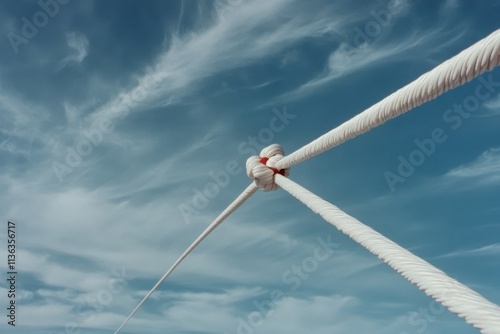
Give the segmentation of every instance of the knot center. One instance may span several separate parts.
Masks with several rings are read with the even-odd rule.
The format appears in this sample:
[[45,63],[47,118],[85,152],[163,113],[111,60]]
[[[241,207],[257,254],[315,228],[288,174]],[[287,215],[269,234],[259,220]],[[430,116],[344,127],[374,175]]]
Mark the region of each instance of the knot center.
[[253,156],[248,159],[246,164],[247,174],[250,178],[254,179],[257,186],[265,191],[270,191],[275,190],[279,187],[274,183],[274,175],[279,174],[285,176],[289,176],[289,169],[284,169],[280,170],[276,168],[276,163],[284,157],[284,150],[279,144],[272,144],[261,151],[259,156]]
[[270,159],[266,157],[261,157],[260,160],[260,164],[261,162],[264,166],[265,165],[275,173],[273,174],[280,174],[284,176],[285,176],[285,169],[279,170],[278,169],[273,167],[267,166],[267,161]]

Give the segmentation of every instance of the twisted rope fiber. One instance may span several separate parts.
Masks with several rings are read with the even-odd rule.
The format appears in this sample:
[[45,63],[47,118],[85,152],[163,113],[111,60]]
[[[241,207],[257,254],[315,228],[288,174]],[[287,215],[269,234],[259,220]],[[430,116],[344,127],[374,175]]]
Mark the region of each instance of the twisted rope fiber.
[[500,307],[486,299],[476,292],[447,275],[442,271],[400,246],[341,210],[332,204],[326,201],[287,178],[279,174],[274,174],[275,183],[300,201],[328,222],[382,260],[413,284],[446,307],[452,312],[465,319],[465,321],[478,329],[485,334],[500,334]]
[[114,333],[117,334],[151,295],[170,274],[183,260],[190,252],[200,244],[203,239],[207,236],[231,214],[258,190],[258,187],[252,183],[206,228],[203,232],[185,251],[175,262],[146,295]]
[[358,136],[387,121],[431,100],[447,91],[473,79],[486,71],[490,71],[500,64],[500,29],[491,34],[457,55],[441,64],[432,70],[421,76],[413,82],[395,92],[376,104],[337,127],[277,162],[275,167],[280,170],[290,167],[328,150]]

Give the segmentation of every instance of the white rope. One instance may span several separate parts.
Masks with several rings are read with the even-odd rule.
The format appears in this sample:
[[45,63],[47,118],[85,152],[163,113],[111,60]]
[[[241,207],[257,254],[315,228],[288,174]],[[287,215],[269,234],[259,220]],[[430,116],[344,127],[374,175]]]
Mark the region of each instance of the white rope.
[[258,188],[253,182],[208,226],[205,230],[186,250],[175,262],[170,268],[160,279],[135,308],[127,318],[123,322],[115,332],[117,334],[151,295],[159,286],[170,274],[182,261],[194,248],[220,224],[232,213],[252,195],[255,193]]
[[326,151],[372,129],[405,112],[437,97],[445,92],[473,79],[486,71],[490,71],[500,63],[500,30],[497,30],[487,37],[423,75],[413,82],[402,88],[368,109],[282,159],[276,165],[276,169],[285,169]]
[[349,215],[330,203],[324,200],[287,178],[279,174],[275,174],[275,183],[307,206],[339,230],[373,253],[412,283],[416,285],[427,294],[464,319],[468,323],[479,329],[483,334],[500,334],[500,307],[486,299],[471,289],[448,276],[443,272]]
[[226,208],[176,261],[141,301],[115,332],[117,334],[158,287],[191,251],[209,234],[260,187],[265,191],[275,190],[279,185],[326,220],[376,255],[411,282],[474,326],[480,329],[483,334],[500,334],[500,308],[423,260],[414,255],[342,211],[286,178],[289,167],[328,150],[373,128],[464,83],[497,66],[500,62],[500,29],[489,36],[452,58],[353,118],[296,151],[287,157],[283,157],[283,149],[278,145],[273,145],[263,150],[260,157],[252,157],[247,160],[247,174],[255,180],[238,198]]

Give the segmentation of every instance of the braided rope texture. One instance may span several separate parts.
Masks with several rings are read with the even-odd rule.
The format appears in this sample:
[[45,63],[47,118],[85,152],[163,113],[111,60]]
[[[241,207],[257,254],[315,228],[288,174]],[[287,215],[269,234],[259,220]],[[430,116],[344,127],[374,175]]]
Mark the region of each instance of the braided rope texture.
[[343,211],[287,178],[280,175],[275,175],[275,183],[307,206],[314,212],[382,260],[413,284],[446,307],[452,312],[465,319],[465,321],[478,329],[485,334],[500,334],[500,307],[454,279],[448,276],[442,271],[410,252]]
[[486,71],[490,71],[500,64],[500,29],[491,34],[457,55],[441,64],[412,82],[361,113],[284,158],[276,164],[276,169],[285,169],[326,151],[368,131],[405,112],[437,97],[445,92],[473,79]]

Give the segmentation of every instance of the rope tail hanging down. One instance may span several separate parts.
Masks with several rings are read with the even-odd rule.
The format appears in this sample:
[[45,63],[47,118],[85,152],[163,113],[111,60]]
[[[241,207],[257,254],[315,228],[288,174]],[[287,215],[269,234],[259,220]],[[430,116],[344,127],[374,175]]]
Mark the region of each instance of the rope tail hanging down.
[[119,333],[120,331],[125,325],[145,302],[151,295],[170,274],[183,260],[188,254],[200,244],[203,239],[207,236],[244,202],[255,193],[258,188],[253,182],[208,226],[205,230],[186,250],[175,262],[146,295],[114,333],[115,334]]

